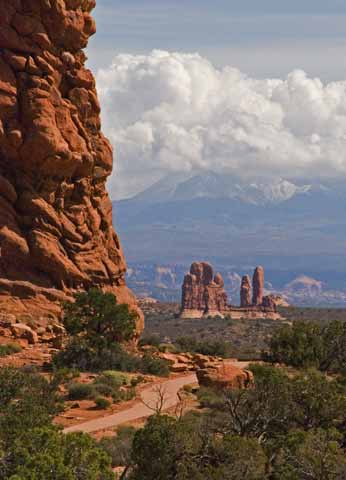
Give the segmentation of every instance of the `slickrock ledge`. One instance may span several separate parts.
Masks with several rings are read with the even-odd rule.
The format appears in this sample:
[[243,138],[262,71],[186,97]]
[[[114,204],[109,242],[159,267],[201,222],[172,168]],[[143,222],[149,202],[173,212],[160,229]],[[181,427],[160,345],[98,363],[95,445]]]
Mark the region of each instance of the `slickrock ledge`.
[[[95,5],[95,0],[0,0],[0,310],[20,316],[22,312],[38,315],[59,314],[60,297],[69,298],[73,292],[96,286],[115,293],[119,301],[128,303],[140,313],[134,296],[125,285],[126,266],[119,240],[112,227],[112,208],[105,186],[113,164],[112,147],[101,131],[100,110],[93,75],[84,65],[86,58],[83,50],[96,30],[94,21],[90,14]],[[141,313],[137,331],[142,329],[143,318]]]

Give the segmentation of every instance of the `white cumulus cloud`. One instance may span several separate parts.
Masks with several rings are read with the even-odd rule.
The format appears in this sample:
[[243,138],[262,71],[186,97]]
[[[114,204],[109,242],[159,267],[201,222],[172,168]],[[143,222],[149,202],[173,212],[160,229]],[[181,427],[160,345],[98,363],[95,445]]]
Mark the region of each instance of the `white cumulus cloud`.
[[113,199],[134,194],[170,173],[206,170],[236,175],[244,179],[285,177],[298,178],[335,177],[346,176],[346,81],[323,84],[318,78],[310,78],[301,70],[292,71],[285,79],[252,79],[235,68],[216,69],[209,61],[198,54],[176,53],[156,50],[147,55],[117,54],[109,68],[100,70],[97,76],[98,87],[103,111],[103,124],[105,132],[115,147],[116,155],[116,168],[109,185]]

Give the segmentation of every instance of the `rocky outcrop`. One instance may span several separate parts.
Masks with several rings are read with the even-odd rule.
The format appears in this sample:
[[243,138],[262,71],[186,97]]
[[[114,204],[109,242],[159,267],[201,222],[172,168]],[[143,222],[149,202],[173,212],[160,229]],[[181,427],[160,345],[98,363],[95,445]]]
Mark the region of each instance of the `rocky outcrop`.
[[182,306],[183,316],[190,318],[197,316],[199,317],[201,312],[207,316],[221,315],[221,311],[227,309],[227,296],[224,287],[223,277],[219,274],[214,275],[212,266],[204,262],[191,264],[190,273],[185,276],[182,291]]
[[[83,52],[91,35],[95,33],[95,24],[90,14],[96,0],[1,0],[0,5],[0,274],[0,308],[16,314],[58,315],[61,298],[69,298],[73,292],[95,286],[115,293],[119,301],[129,303],[136,309],[135,298],[125,285],[126,266],[119,240],[112,226],[112,208],[105,186],[112,169],[112,148],[101,132],[100,111],[93,75],[84,65],[86,58]],[[138,329],[142,327],[140,319]]]
[[248,275],[246,275],[242,277],[240,294],[241,306],[245,308],[251,306],[251,290],[252,292],[250,278]]
[[259,266],[255,270],[253,277],[253,302],[252,300],[253,305],[257,306],[262,305],[263,301],[264,291],[264,271],[263,267]]
[[253,384],[254,380],[252,372],[239,368],[231,363],[223,362],[211,364],[197,370],[196,373],[200,387],[212,388],[217,390],[238,389],[243,389],[248,388]]

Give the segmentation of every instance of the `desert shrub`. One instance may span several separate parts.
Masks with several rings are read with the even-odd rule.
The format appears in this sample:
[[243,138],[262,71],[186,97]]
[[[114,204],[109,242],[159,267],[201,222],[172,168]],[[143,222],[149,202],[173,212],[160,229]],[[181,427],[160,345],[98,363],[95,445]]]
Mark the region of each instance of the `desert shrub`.
[[51,479],[58,480],[80,480],[84,479],[95,480],[114,480],[114,475],[111,468],[111,460],[107,453],[98,446],[96,442],[88,434],[76,433],[65,435],[54,426],[46,426],[41,428],[23,431],[2,454],[4,461],[0,461],[0,478],[4,480],[47,480]]
[[104,396],[111,397],[115,390],[114,388],[109,385],[101,383],[95,383],[93,386],[95,392],[100,395]]
[[158,348],[161,342],[161,340],[159,336],[157,335],[150,335],[148,336],[142,337],[139,342],[139,346],[143,346],[148,345]]
[[127,385],[129,382],[129,376],[121,372],[114,370],[103,371],[102,375],[98,376],[95,380],[95,383],[99,382],[102,383],[107,384],[113,387],[119,387],[123,385]]
[[192,479],[197,480],[219,480],[223,479],[240,480],[263,480],[265,473],[266,457],[262,448],[255,440],[234,436],[216,437],[203,426],[199,416],[187,415],[179,420],[163,415],[158,415],[150,418],[144,428],[135,433],[131,458],[132,468],[131,480],[148,480],[157,479],[171,480],[175,479],[182,480]]
[[113,467],[124,466],[129,466],[133,439],[137,430],[131,426],[122,426],[117,429],[116,436],[112,437],[105,437],[101,439],[99,443],[99,447],[103,449],[111,458]]
[[147,354],[140,359],[139,366],[138,370],[145,374],[149,374],[159,376],[168,376],[170,372],[169,367],[169,363],[163,359],[153,357]]
[[22,349],[20,345],[14,343],[10,343],[8,344],[0,345],[0,357],[2,357],[10,355],[15,353],[19,353]]
[[180,351],[195,353],[199,353],[204,355],[217,356],[225,358],[232,356],[232,349],[229,343],[222,340],[197,340],[195,337],[187,336],[177,338],[176,345]]
[[99,396],[94,399],[95,404],[95,408],[100,410],[104,410],[109,408],[111,404],[111,403],[107,398],[100,396]]
[[106,452],[102,450],[90,436],[83,434],[65,434],[57,427],[52,424],[53,418],[63,409],[59,392],[59,378],[55,376],[48,379],[37,373],[14,368],[1,368],[0,373],[0,478],[4,480],[41,480],[45,479],[66,480],[80,480],[84,479],[97,480],[114,480],[110,459]]
[[100,360],[95,356],[95,353],[91,347],[84,340],[77,337],[78,338],[72,338],[64,349],[59,351],[56,355],[54,355],[52,360],[53,364],[53,368],[57,369],[61,369],[65,368],[74,369],[81,370],[79,371],[95,370]]
[[68,396],[69,400],[79,400],[92,399],[95,395],[95,389],[93,385],[89,384],[75,383],[73,383],[68,386]]
[[289,433],[286,438],[280,455],[276,459],[274,470],[273,480],[299,480],[308,478],[322,480],[340,480],[345,478],[346,464],[346,458],[344,449],[342,445],[342,435],[334,429],[318,429],[307,432],[300,430],[295,430]]
[[223,402],[220,398],[220,397],[219,393],[209,388],[203,387],[202,387],[198,389],[197,393],[197,397],[200,404],[202,408],[215,408],[220,407],[223,403]]
[[132,378],[130,382],[130,383],[132,387],[135,387],[144,381],[145,379],[142,375],[138,375],[138,376]]
[[136,396],[136,392],[134,388],[129,388],[131,389],[121,390],[117,390],[113,392],[112,397],[114,403],[119,403],[131,400]]
[[90,346],[86,344],[83,339],[75,338],[69,343],[65,349],[59,352],[54,356],[53,361],[54,368],[58,369],[67,367],[81,370],[82,371],[91,371],[95,372],[111,370],[115,370],[125,372],[140,372],[144,374],[161,375],[166,377],[169,373],[169,367],[167,362],[161,359],[158,359],[148,354],[144,355],[143,357],[126,352],[124,348],[119,344],[115,344],[108,349],[105,349],[97,356]]
[[346,322],[336,321],[323,325],[313,322],[296,321],[291,325],[286,325],[279,329],[271,338],[268,351],[263,353],[263,360],[274,363],[281,363],[298,368],[305,368],[314,367],[322,371],[346,372]]
[[24,431],[43,427],[50,424],[53,417],[63,409],[62,400],[58,388],[59,386],[54,379],[49,380],[38,374],[26,372],[22,369],[10,368],[0,368],[0,443],[2,447],[8,443],[10,443]]

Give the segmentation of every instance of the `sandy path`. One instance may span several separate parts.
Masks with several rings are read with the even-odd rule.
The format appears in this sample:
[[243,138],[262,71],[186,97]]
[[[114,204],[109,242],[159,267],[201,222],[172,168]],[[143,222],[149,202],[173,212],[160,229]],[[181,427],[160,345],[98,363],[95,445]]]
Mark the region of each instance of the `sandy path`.
[[189,375],[169,380],[166,381],[160,384],[153,385],[142,391],[141,396],[144,403],[139,402],[127,410],[110,415],[105,417],[92,420],[63,429],[65,433],[69,433],[79,431],[89,433],[118,426],[125,423],[147,417],[153,415],[153,410],[149,406],[153,408],[156,406],[158,397],[157,387],[160,385],[164,394],[164,408],[165,410],[175,406],[179,403],[178,393],[181,388],[186,385],[192,384],[197,382],[197,378],[195,374],[189,374]]

